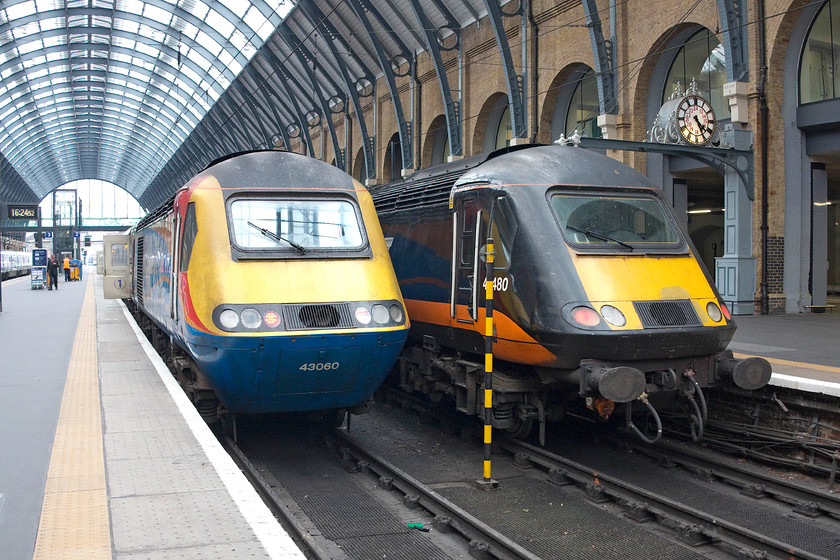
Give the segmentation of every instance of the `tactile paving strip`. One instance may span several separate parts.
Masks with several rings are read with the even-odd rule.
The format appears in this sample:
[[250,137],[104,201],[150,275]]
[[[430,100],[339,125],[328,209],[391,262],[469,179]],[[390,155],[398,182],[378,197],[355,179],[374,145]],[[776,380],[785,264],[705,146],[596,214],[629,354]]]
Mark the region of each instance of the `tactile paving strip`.
[[71,357],[56,430],[34,554],[34,560],[51,560],[57,558],[91,560],[112,558],[101,422],[96,346],[94,288],[93,282],[88,281]]

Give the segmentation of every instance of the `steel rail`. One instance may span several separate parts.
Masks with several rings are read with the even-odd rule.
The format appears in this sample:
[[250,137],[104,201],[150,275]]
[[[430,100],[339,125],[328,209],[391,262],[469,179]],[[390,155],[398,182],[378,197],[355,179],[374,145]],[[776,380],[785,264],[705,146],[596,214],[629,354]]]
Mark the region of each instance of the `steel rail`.
[[587,488],[589,495],[605,495],[631,507],[636,516],[647,513],[657,518],[678,520],[680,530],[686,537],[705,537],[713,542],[721,541],[741,550],[745,545],[751,548],[760,556],[761,552],[770,552],[777,558],[817,560],[825,558],[739,525],[642,488],[526,443],[518,441],[511,441],[501,444],[502,448],[518,457],[520,461],[526,460],[548,472],[551,480],[570,479]]
[[530,552],[442,496],[384,459],[372,455],[360,447],[346,433],[337,431],[333,434],[343,447],[347,448],[349,453],[359,460],[362,470],[370,470],[377,474],[381,480],[386,479],[388,484],[398,490],[411,500],[435,515],[435,526],[455,530],[470,541],[470,546],[473,551],[481,551],[479,557],[484,558],[487,554],[501,560],[540,560],[539,556]]
[[746,494],[757,498],[766,494],[782,502],[796,506],[796,511],[806,515],[823,514],[840,519],[840,496],[817,491],[789,481],[777,479],[736,465],[732,465],[703,456],[696,451],[682,448],[667,442],[660,442],[656,448],[648,448],[629,442],[635,451],[652,457],[666,459],[692,472],[708,473],[712,476],[739,488]]

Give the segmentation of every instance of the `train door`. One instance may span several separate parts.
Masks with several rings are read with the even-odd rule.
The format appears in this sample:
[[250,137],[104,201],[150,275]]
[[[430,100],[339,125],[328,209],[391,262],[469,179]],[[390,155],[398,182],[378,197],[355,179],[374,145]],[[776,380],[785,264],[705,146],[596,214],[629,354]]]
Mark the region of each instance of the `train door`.
[[131,273],[129,261],[129,237],[125,235],[105,235],[103,239],[103,251],[104,259],[103,290],[105,299],[121,299],[130,297],[130,285]]
[[471,328],[478,319],[479,292],[482,285],[480,267],[480,248],[483,244],[482,231],[482,212],[476,199],[471,197],[459,200],[456,204],[456,211],[453,217],[453,246],[451,312],[454,328]]

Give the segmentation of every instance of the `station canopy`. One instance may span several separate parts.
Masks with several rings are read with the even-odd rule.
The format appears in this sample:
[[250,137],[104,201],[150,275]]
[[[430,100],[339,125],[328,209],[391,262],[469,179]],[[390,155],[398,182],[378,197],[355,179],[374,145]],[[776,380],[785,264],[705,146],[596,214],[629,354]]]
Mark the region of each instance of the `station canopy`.
[[55,188],[78,179],[101,179],[125,188],[147,208],[156,206],[213,159],[235,151],[286,146],[295,138],[306,139],[309,127],[320,126],[370,93],[379,77],[407,76],[417,54],[429,48],[430,40],[450,50],[463,29],[488,13],[484,0],[223,0],[7,0],[0,3],[0,201],[34,204]]

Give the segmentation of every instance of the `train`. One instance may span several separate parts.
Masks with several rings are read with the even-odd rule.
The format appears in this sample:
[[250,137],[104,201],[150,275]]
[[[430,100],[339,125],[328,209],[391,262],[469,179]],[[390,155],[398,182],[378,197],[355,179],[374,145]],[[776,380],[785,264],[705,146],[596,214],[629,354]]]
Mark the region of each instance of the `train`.
[[[606,155],[573,146],[552,144],[513,147],[417,171],[409,177],[371,190],[413,328],[393,374],[396,382],[406,391],[425,394],[437,403],[444,399],[462,413],[484,417],[486,334],[492,339],[492,426],[509,436],[525,437],[537,423],[544,442],[546,423],[573,413],[595,421],[622,422],[649,443],[661,438],[663,410],[685,422],[695,439],[701,439],[708,411],[704,388],[736,386],[746,390],[760,389],[770,380],[770,363],[760,358],[735,359],[727,347],[737,326],[686,233],[681,230],[659,187],[634,169]],[[493,241],[492,292],[488,292],[487,241]],[[487,326],[487,293],[492,293],[492,334]]]
[[32,266],[32,256],[31,252],[25,251],[18,251],[2,250],[0,253],[0,258],[2,261],[0,264],[0,276],[5,280],[21,276],[30,274]]
[[129,257],[130,306],[163,354],[171,357],[172,371],[207,423],[248,415],[319,412],[329,418],[343,418],[345,411],[360,412],[392,368],[406,340],[410,324],[371,197],[364,186],[336,167],[303,155],[277,150],[261,150],[229,155],[210,164],[128,232],[125,247]]

